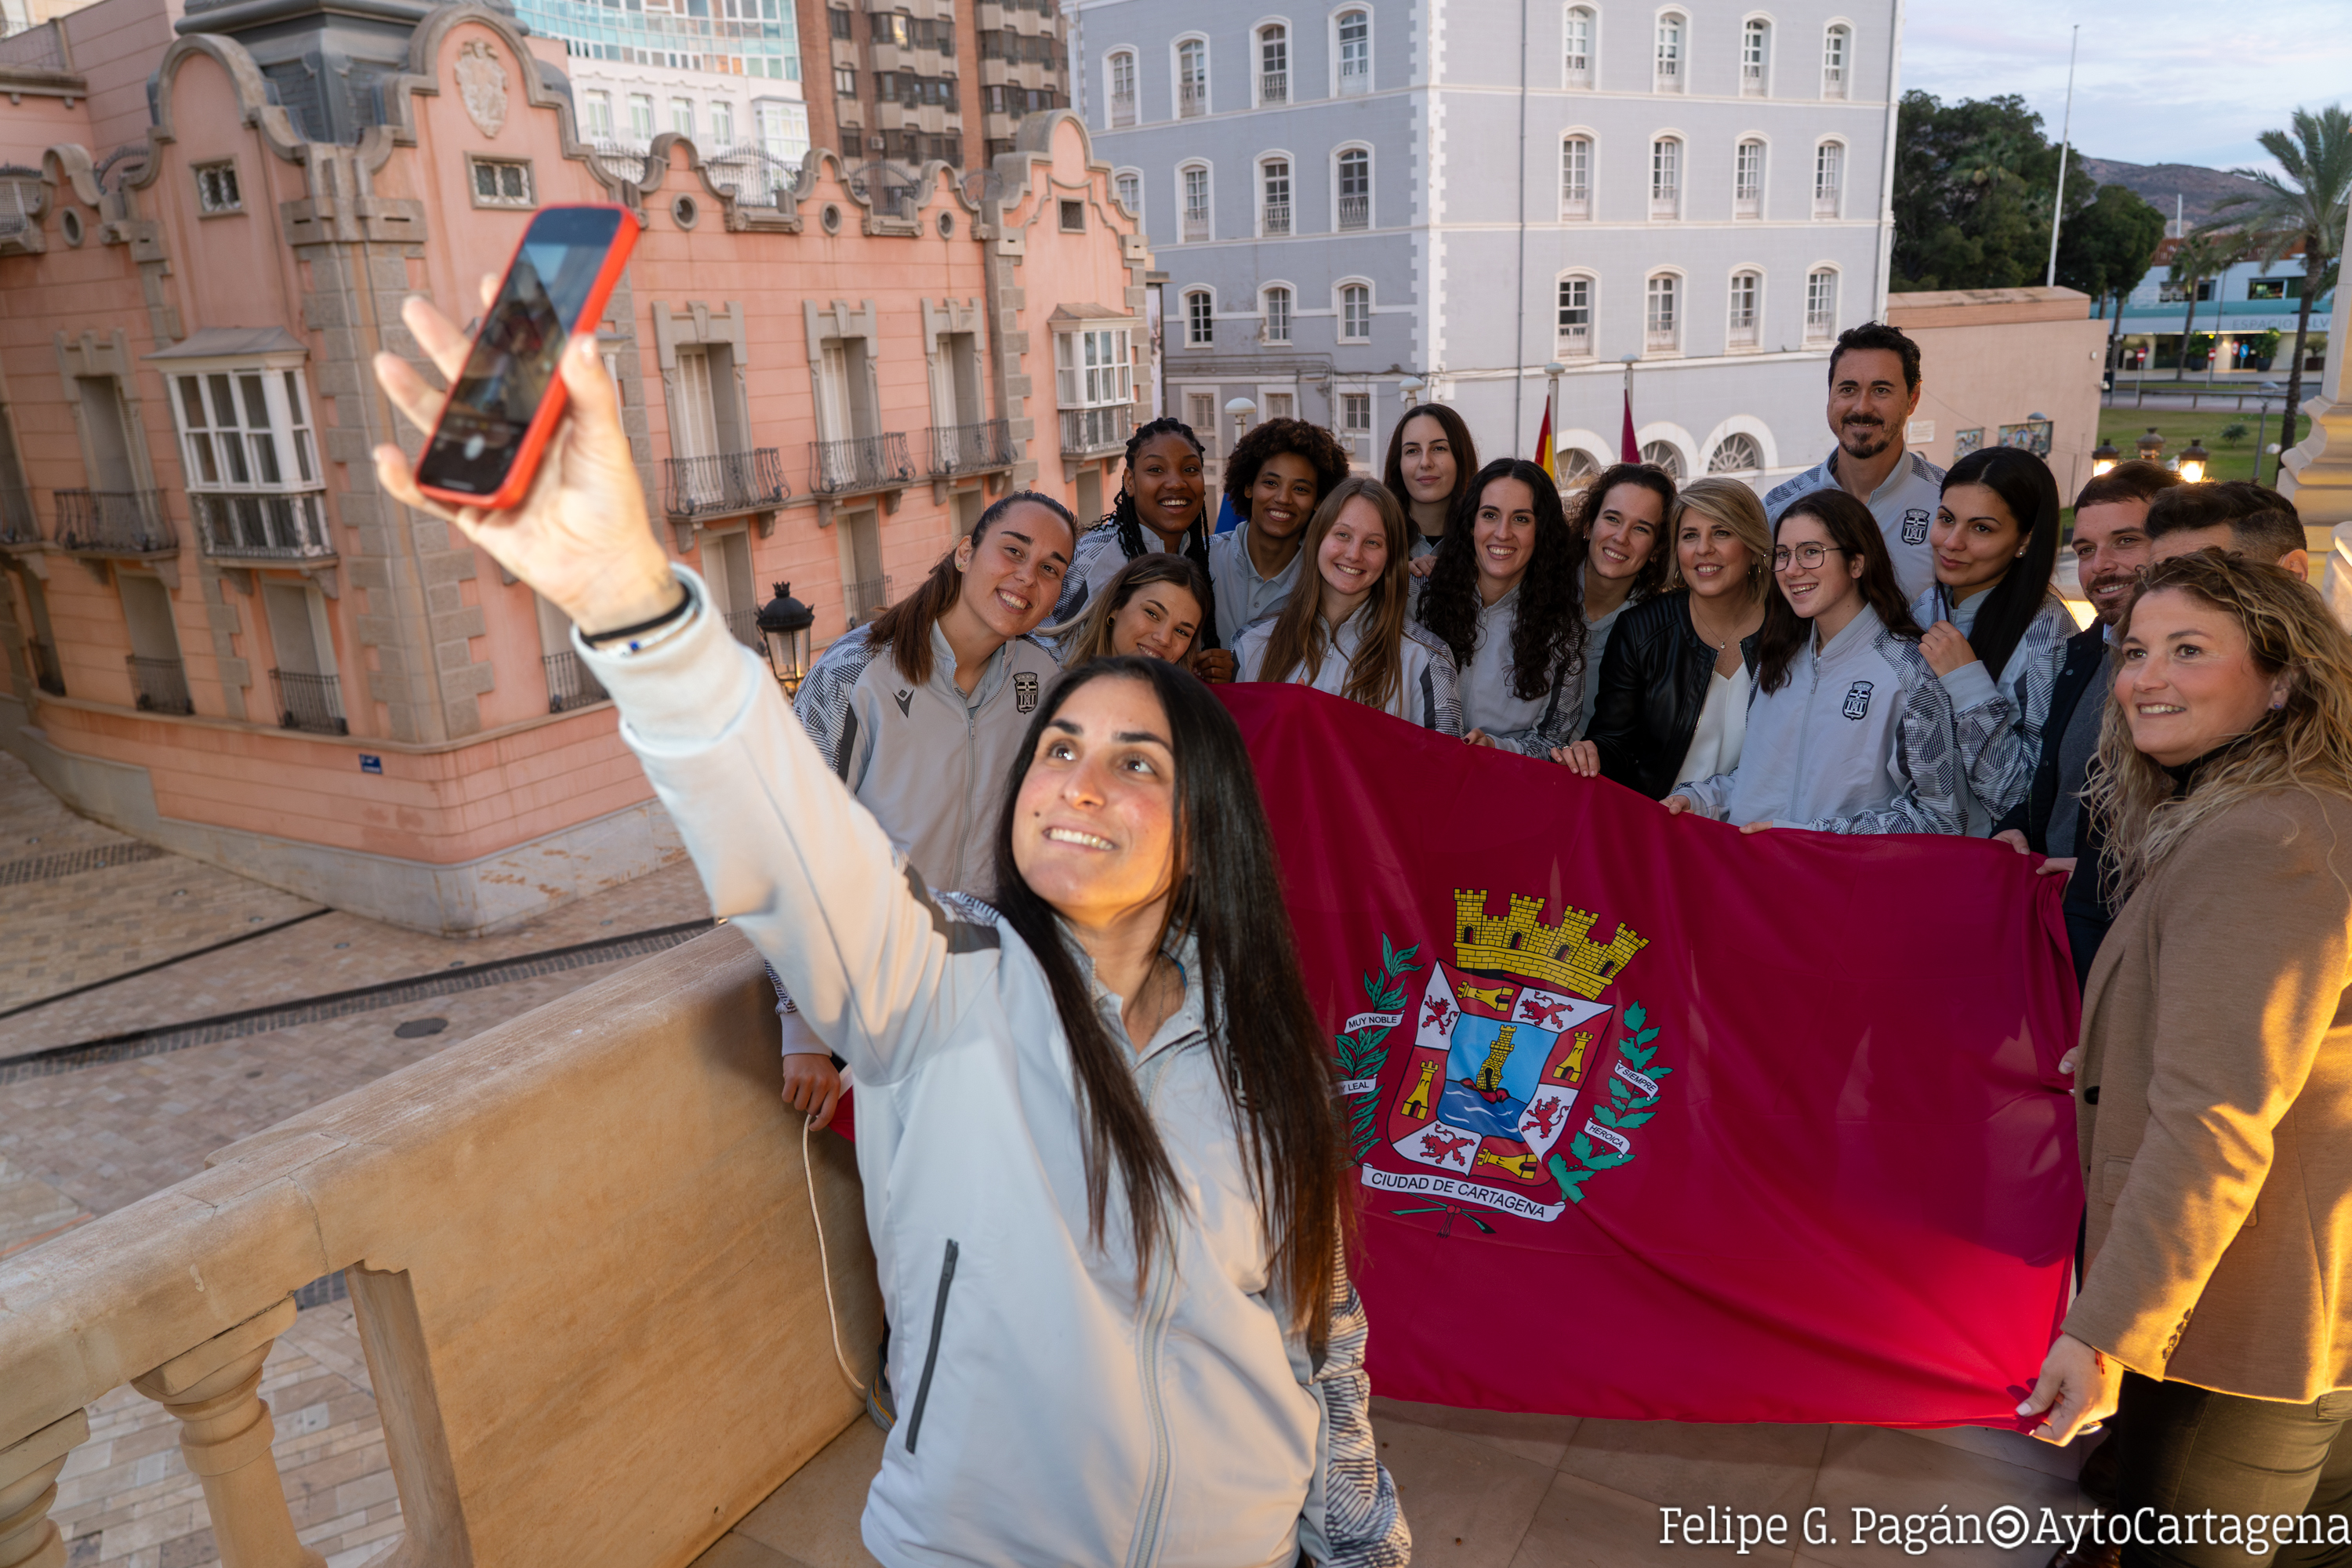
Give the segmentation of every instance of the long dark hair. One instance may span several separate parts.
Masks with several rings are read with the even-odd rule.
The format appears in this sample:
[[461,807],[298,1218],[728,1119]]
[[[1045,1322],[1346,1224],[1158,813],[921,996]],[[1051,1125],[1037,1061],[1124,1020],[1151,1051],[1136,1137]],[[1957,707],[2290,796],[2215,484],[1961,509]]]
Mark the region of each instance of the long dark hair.
[[1454,510],[1461,504],[1464,495],[1475,493],[1477,487],[1471,479],[1480,468],[1475,441],[1463,417],[1450,406],[1436,403],[1423,403],[1407,409],[1393,427],[1383,470],[1383,483],[1410,512],[1410,493],[1404,482],[1402,448],[1406,426],[1416,417],[1433,418],[1444,430],[1456,468],[1455,487],[1448,504],[1449,528]]
[[[1772,527],[1776,548],[1780,530],[1791,518],[1809,516],[1820,521],[1842,552],[1841,564],[1858,557],[1864,564],[1859,585],[1864,601],[1887,630],[1916,642],[1921,636],[1897,583],[1877,522],[1865,504],[1840,489],[1829,488],[1808,493],[1790,504]],[[1759,688],[1769,694],[1788,682],[1793,659],[1813,630],[1810,619],[1796,615],[1776,584],[1769,597],[1758,644]]]
[[1673,561],[1673,543],[1669,531],[1677,493],[1673,478],[1654,464],[1619,462],[1601,470],[1581,490],[1570,524],[1579,540],[1589,549],[1593,529],[1610,491],[1620,485],[1633,485],[1648,489],[1661,500],[1661,519],[1653,552],[1636,575],[1629,598],[1633,601],[1654,595],[1663,586]]
[[1099,659],[1066,673],[1046,692],[1007,778],[995,840],[996,905],[1044,970],[1069,1047],[1082,1123],[1090,1231],[1101,1245],[1114,1169],[1126,1197],[1140,1284],[1158,1248],[1171,1245],[1172,1215],[1184,1201],[1176,1173],[1139,1089],[1130,1056],[1111,1039],[1054,909],[1024,882],[1013,858],[1013,837],[1021,787],[1047,726],[1074,692],[1097,679],[1132,679],[1149,685],[1165,713],[1175,762],[1172,889],[1162,942],[1178,934],[1195,942],[1207,1031],[1239,1141],[1249,1190],[1259,1207],[1275,1283],[1292,1321],[1318,1349],[1328,1340],[1332,1279],[1343,1237],[1342,1150],[1333,1108],[1334,1083],[1327,1042],[1308,1001],[1288,919],[1278,895],[1282,874],[1245,746],[1232,716],[1201,682],[1174,664],[1130,656]]
[[1570,531],[1556,486],[1538,464],[1520,458],[1497,458],[1478,470],[1471,486],[1458,493],[1419,603],[1419,622],[1452,647],[1459,668],[1467,670],[1475,656],[1480,612],[1475,539],[1476,519],[1488,486],[1507,479],[1527,485],[1534,499],[1535,529],[1532,552],[1519,588],[1511,647],[1512,691],[1524,701],[1542,699],[1570,662],[1582,658],[1587,636],[1577,570],[1585,554],[1583,543]]
[[1299,579],[1273,622],[1256,675],[1261,681],[1287,681],[1299,670],[1308,684],[1318,678],[1323,658],[1334,651],[1333,634],[1321,611],[1320,596],[1325,588],[1317,561],[1322,542],[1348,504],[1360,498],[1373,505],[1381,517],[1389,553],[1381,577],[1357,612],[1364,620],[1341,694],[1345,699],[1387,711],[1403,689],[1402,636],[1410,596],[1410,528],[1400,502],[1385,487],[1367,475],[1347,479],[1325,495],[1303,532]]
[[[895,665],[904,679],[919,686],[928,681],[932,666],[931,628],[960,596],[963,574],[951,546],[916,591],[885,610],[869,624],[868,637],[873,643],[887,644]],[[1007,494],[983,510],[968,535],[975,546],[1014,506],[1028,503],[1049,509],[1071,531],[1074,550],[1077,529],[1072,514],[1061,501],[1041,492],[1025,490]]]
[[2048,595],[2059,550],[2061,496],[2048,464],[2032,451],[2017,447],[1993,447],[1969,453],[1953,465],[1942,483],[1945,494],[1956,485],[1971,484],[1992,489],[2022,531],[2025,551],[1986,594],[1969,636],[1969,646],[1996,681]]

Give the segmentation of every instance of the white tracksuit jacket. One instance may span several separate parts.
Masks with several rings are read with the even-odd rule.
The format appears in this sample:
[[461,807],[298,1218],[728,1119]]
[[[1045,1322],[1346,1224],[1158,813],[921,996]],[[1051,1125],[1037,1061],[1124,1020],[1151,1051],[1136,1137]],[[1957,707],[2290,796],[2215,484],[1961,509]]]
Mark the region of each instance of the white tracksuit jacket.
[[1786,685],[1751,699],[1739,764],[1734,772],[1675,786],[1713,818],[1741,824],[1768,819],[1777,825],[1852,834],[1962,832],[1965,789],[1950,699],[1914,642],[1887,632],[1875,611],[1866,607],[1823,648],[1810,641],[1795,658]]
[[[1302,1548],[1320,1563],[1406,1563],[1411,1542],[1368,1424],[1362,1308],[1342,1279],[1331,1340],[1318,1366],[1268,1301],[1269,1265],[1212,1047],[1202,1032],[1199,985],[1138,1056],[1135,1070],[1188,1204],[1140,1300],[1116,1196],[1104,1247],[1089,1243],[1082,1136],[1067,1046],[1044,973],[1020,938],[977,900],[931,893],[791,717],[759,659],[700,609],[685,631],[635,656],[578,649],[621,709],[623,732],[679,828],[718,911],[747,933],[790,987],[810,1026],[854,1067],[858,1090],[857,1156],[891,1338],[889,1376],[899,1411],[862,1521],[866,1546],[889,1568],[953,1564],[1287,1567]],[[1120,1043],[1119,998],[1099,993],[1104,1019]]]
[[[1402,626],[1400,689],[1386,711],[1425,728],[1459,739],[1464,732],[1457,672],[1451,648],[1426,628],[1408,619]],[[1351,662],[1360,644],[1366,611],[1360,607],[1332,632],[1314,679],[1308,680],[1304,665],[1293,671],[1288,683],[1306,685],[1335,696],[1344,696]],[[1275,623],[1270,617],[1247,628],[1235,645],[1236,681],[1257,681]]]

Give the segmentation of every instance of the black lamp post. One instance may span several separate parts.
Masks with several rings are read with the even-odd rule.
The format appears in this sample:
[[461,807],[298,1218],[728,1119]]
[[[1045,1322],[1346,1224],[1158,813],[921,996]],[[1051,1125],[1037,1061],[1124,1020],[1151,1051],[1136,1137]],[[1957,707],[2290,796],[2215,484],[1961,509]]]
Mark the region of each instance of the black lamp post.
[[2206,479],[2210,455],[2199,439],[2193,437],[2190,443],[2180,454],[2179,474],[2185,483],[2200,483]]
[[2093,472],[2095,476],[2103,475],[2112,470],[2121,456],[2118,448],[2114,446],[2111,440],[2103,438],[2093,453]]
[[795,694],[810,666],[810,633],[815,617],[809,606],[790,596],[789,583],[775,584],[775,596],[758,611],[756,621],[772,672],[789,694]]
[[2142,460],[2161,463],[2165,442],[2156,427],[2148,427],[2147,433],[2136,442],[2137,456]]

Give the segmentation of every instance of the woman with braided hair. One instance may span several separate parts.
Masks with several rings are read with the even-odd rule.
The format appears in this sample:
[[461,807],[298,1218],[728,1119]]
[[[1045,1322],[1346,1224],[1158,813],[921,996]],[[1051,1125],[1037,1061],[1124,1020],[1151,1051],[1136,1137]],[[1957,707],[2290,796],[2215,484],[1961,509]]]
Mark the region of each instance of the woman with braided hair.
[[[1175,417],[1160,417],[1137,427],[1128,441],[1121,483],[1112,511],[1082,534],[1052,618],[1057,627],[1076,623],[1127,562],[1153,552],[1183,554],[1207,574],[1209,541],[1202,443],[1190,426]],[[1202,647],[1214,646],[1212,635],[1199,638]]]

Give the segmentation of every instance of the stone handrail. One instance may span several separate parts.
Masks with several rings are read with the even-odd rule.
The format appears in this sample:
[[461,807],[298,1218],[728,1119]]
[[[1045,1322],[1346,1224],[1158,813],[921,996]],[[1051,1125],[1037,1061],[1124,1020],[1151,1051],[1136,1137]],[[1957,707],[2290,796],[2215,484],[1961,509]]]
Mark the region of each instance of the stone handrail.
[[760,959],[740,934],[724,927],[218,1152],[204,1173],[0,1264],[0,1568],[65,1561],[48,1510],[58,1468],[88,1432],[85,1406],[128,1382],[182,1419],[184,1455],[203,1484],[225,1568],[289,1568],[320,1561],[296,1542],[256,1385],[270,1343],[293,1320],[292,1290],[335,1269],[346,1271],[407,1533],[392,1563],[447,1568],[536,1562],[617,1568],[688,1563],[836,1435],[860,1408],[834,1357],[808,1188],[813,1168],[846,1356],[864,1373],[874,1366],[881,1315],[850,1146],[827,1132],[808,1140],[779,1098],[776,1026]]

